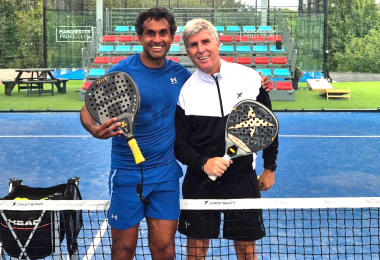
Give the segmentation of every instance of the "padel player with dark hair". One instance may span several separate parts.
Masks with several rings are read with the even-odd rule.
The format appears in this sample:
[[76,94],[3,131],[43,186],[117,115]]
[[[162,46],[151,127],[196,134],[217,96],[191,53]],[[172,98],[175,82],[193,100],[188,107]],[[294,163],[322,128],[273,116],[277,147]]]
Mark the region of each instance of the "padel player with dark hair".
[[[231,160],[224,159],[225,149],[225,128],[228,115],[237,102],[247,99],[256,100],[271,109],[271,103],[268,93],[261,88],[260,75],[254,70],[243,65],[232,63],[228,63],[220,59],[219,54],[220,47],[216,31],[213,25],[204,19],[195,19],[188,22],[184,28],[183,39],[188,56],[198,68],[187,81],[182,88],[177,106],[176,117],[176,136],[175,150],[176,158],[182,163],[188,166],[182,188],[183,199],[224,199],[257,198],[261,197],[260,191],[267,191],[274,183],[274,175],[278,150],[278,137],[263,151],[264,169],[258,181],[255,169],[255,162],[256,154],[245,156]],[[265,236],[265,232],[260,209],[242,212],[229,211],[225,215],[225,220],[223,234],[224,238],[233,240],[238,259],[256,259],[256,245],[255,241]],[[217,238],[219,234],[220,212],[189,211],[181,211],[179,223],[179,232],[187,236],[187,259],[201,259],[206,257],[210,239]],[[219,177],[214,181],[209,180],[209,174]]]
[[126,260],[134,257],[138,235],[139,222],[145,217],[147,222],[149,246],[153,259],[173,259],[175,254],[174,237],[176,231],[179,214],[179,178],[184,174],[174,155],[175,128],[174,123],[176,105],[181,87],[191,74],[185,67],[177,63],[166,59],[166,54],[169,50],[175,33],[177,29],[173,14],[167,8],[153,8],[139,14],[135,23],[135,27],[140,43],[143,47],[143,51],[139,54],[132,55],[109,69],[108,73],[117,71],[126,72],[132,77],[139,89],[141,98],[140,109],[133,134],[146,161],[142,164],[144,181],[143,186],[144,205],[140,200],[136,190],[136,185],[142,182],[141,165],[137,165],[128,144],[121,131],[115,130],[121,124],[111,125],[116,119],[116,117],[98,126],[90,116],[86,107],[81,110],[81,120],[84,127],[95,137],[103,139],[112,137],[111,170],[109,178],[110,194],[110,206],[108,217],[112,232],[112,260],[122,259]]
[[[109,178],[110,197],[110,206],[108,217],[112,233],[112,260],[132,259],[135,253],[138,236],[138,229],[140,221],[145,217],[147,222],[149,246],[153,259],[174,259],[175,253],[174,237],[176,232],[179,214],[179,178],[184,174],[174,155],[175,127],[175,110],[181,87],[191,74],[185,67],[166,58],[166,54],[169,50],[177,28],[173,14],[167,8],[153,8],[139,14],[135,23],[135,27],[140,43],[143,47],[143,52],[128,57],[109,69],[107,73],[119,71],[127,73],[132,77],[139,89],[141,100],[139,113],[135,123],[134,135],[145,161],[141,164],[137,165],[128,143],[121,130],[117,130],[120,124],[115,117],[99,125],[91,116],[86,106],[81,109],[81,121],[85,129],[95,137],[101,139],[107,139],[112,137],[111,164],[111,170]],[[263,76],[264,88],[268,88],[269,81]],[[143,182],[141,193],[136,186]]]

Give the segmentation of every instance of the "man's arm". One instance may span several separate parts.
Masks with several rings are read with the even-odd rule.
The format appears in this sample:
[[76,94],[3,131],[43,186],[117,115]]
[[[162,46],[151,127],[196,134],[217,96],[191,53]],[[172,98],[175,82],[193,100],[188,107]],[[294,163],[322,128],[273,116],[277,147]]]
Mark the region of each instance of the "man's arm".
[[[261,174],[259,180],[259,186],[261,191],[266,191],[272,187],[274,183],[275,179],[275,171],[270,170],[275,163],[276,163],[278,151],[279,142],[278,140],[278,136],[276,136],[276,137],[272,143],[267,147],[263,150],[263,154],[262,156],[264,160],[264,170]],[[260,92],[258,96],[257,97],[257,101],[258,101],[266,106],[270,109],[272,110],[272,106],[270,98],[268,92],[264,91],[261,87]]]
[[232,160],[228,161],[221,157],[208,158],[199,153],[195,151],[191,144],[192,132],[191,123],[189,119],[185,114],[184,110],[179,106],[177,104],[176,113],[176,118],[175,120],[176,128],[175,155],[177,160],[191,168],[197,170],[202,171],[209,175],[214,175],[220,177],[227,169],[232,162]]
[[81,110],[80,115],[80,119],[83,127],[94,137],[100,139],[106,139],[123,134],[122,130],[115,131],[120,126],[119,122],[113,125],[112,125],[117,119],[116,117],[108,120],[99,126],[94,119],[91,116],[86,106],[84,105]]

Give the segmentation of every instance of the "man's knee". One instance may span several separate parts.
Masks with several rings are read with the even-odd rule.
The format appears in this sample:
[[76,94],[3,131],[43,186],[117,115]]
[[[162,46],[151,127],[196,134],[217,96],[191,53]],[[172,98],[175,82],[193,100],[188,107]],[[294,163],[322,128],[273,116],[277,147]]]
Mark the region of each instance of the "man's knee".
[[174,242],[169,242],[171,243],[158,243],[160,244],[154,243],[149,243],[150,250],[152,255],[153,259],[171,260],[175,258],[175,249]]

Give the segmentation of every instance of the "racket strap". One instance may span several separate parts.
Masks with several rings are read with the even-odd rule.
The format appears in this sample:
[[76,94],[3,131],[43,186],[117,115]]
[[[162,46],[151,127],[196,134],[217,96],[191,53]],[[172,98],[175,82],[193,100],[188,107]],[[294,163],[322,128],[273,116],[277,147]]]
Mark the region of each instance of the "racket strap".
[[150,200],[142,195],[143,193],[143,184],[144,180],[143,167],[141,162],[140,165],[140,170],[142,177],[141,183],[139,183],[136,185],[136,189],[138,196],[140,200],[144,205],[148,205],[150,204]]

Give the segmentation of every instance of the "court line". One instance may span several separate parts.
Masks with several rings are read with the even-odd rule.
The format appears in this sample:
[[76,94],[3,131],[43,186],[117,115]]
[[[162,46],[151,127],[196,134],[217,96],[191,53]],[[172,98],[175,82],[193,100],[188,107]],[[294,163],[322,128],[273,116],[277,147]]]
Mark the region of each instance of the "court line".
[[[86,138],[93,137],[92,135],[1,135],[0,138]],[[279,137],[303,138],[380,138],[380,135],[368,136],[364,136],[356,135],[358,136],[350,135],[339,136],[325,135],[279,135]]]

